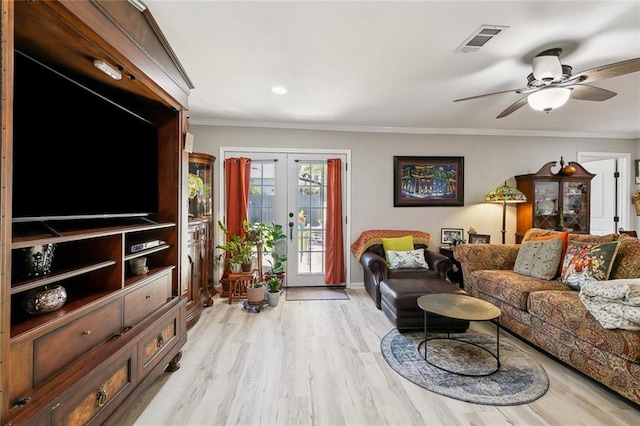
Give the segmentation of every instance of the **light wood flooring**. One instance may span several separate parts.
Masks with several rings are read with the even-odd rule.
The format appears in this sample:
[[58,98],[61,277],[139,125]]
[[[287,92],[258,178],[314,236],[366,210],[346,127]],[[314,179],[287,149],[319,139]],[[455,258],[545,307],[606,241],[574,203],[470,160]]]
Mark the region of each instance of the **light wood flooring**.
[[[640,410],[604,387],[534,349],[505,331],[501,333],[501,339],[521,348],[542,364],[550,378],[549,392],[533,403],[516,406],[490,406],[468,403],[444,397],[421,388],[398,375],[384,362],[379,345],[382,337],[393,327],[362,288],[347,290],[351,300],[313,301],[286,301],[281,297],[279,305],[255,314],[242,310],[241,301],[228,306],[227,300],[216,297],[214,305],[204,310],[199,322],[189,330],[180,369],[173,373],[164,373],[140,399],[121,424],[132,425],[453,425],[640,425]],[[472,329],[492,334],[494,330],[490,324],[472,323]]]

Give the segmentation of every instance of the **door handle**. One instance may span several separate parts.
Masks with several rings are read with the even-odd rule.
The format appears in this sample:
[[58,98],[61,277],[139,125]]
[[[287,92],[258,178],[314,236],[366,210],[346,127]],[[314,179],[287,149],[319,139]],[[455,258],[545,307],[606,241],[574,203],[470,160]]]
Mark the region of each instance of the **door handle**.
[[290,239],[292,242],[293,238],[293,232],[294,222],[289,222],[288,225],[290,229],[289,228],[290,234]]

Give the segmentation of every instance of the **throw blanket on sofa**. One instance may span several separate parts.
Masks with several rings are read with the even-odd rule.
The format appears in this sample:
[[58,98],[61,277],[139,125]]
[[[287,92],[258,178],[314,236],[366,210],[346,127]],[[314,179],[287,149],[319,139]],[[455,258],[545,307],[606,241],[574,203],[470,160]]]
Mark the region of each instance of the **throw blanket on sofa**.
[[601,281],[594,281],[586,284],[580,289],[579,297],[585,306],[604,328],[609,329],[619,328],[629,330],[640,330],[640,279],[617,279],[619,280]]
[[423,244],[428,246],[430,239],[430,234],[422,231],[406,230],[368,230],[363,232],[360,236],[351,246],[351,250],[355,258],[359,261],[362,254],[371,246],[377,244],[382,244],[382,238],[394,238],[412,235],[414,240],[414,244]]

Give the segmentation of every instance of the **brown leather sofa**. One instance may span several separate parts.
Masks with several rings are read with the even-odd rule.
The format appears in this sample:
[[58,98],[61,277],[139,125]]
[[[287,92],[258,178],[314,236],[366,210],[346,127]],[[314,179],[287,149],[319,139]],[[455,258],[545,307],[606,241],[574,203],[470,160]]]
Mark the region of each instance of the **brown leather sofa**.
[[381,309],[381,303],[380,282],[386,279],[428,279],[446,280],[447,273],[450,269],[452,264],[449,258],[436,252],[429,250],[425,244],[414,244],[414,249],[424,249],[426,261],[430,269],[390,269],[386,263],[384,251],[382,244],[374,244],[367,248],[360,258],[360,262],[363,268],[364,274],[364,285],[366,290],[374,301],[377,308]]

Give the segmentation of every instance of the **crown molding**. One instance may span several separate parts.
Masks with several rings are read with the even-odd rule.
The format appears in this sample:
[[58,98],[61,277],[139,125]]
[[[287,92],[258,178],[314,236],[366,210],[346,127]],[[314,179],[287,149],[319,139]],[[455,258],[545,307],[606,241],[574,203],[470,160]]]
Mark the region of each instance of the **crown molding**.
[[329,131],[375,133],[422,134],[445,135],[486,136],[546,137],[609,139],[640,139],[640,134],[636,133],[615,132],[599,133],[591,133],[552,131],[516,130],[494,129],[445,128],[386,127],[378,126],[344,125],[282,122],[265,122],[233,120],[189,118],[190,125],[229,127],[244,127],[301,130]]

